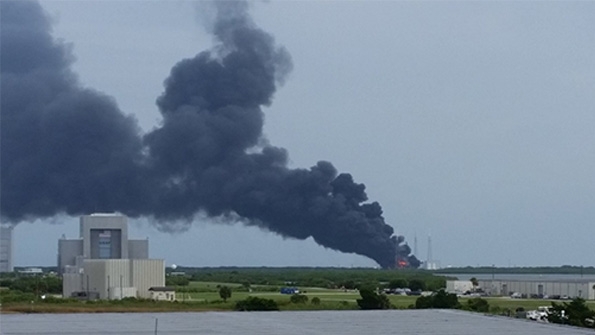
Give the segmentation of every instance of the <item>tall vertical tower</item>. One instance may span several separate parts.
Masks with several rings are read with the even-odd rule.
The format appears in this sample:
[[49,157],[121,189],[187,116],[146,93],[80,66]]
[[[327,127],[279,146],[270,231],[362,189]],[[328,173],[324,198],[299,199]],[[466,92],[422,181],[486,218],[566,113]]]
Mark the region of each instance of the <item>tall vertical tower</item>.
[[0,273],[13,271],[13,250],[12,235],[13,227],[8,225],[0,225]]
[[413,253],[415,256],[419,256],[418,251],[418,242],[416,232],[414,235],[414,249]]
[[434,269],[433,259],[432,254],[432,244],[431,235],[428,235],[428,247],[427,252],[426,269]]

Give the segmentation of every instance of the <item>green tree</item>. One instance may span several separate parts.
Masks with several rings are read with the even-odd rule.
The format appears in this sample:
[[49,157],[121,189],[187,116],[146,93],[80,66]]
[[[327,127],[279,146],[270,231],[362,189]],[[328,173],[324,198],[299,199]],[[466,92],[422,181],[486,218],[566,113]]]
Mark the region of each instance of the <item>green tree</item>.
[[426,285],[424,280],[415,278],[409,281],[409,288],[413,291],[423,291],[426,289]]
[[577,297],[569,303],[563,302],[565,303],[559,304],[552,301],[552,307],[548,313],[548,321],[553,323],[568,324],[581,327],[593,327],[591,320],[595,319],[595,312],[588,307],[585,300]]
[[347,289],[355,289],[357,285],[354,280],[347,280],[339,283],[338,286]]
[[360,308],[364,310],[375,309],[387,309],[391,308],[390,302],[387,296],[383,294],[378,294],[371,289],[367,288],[362,288],[364,289],[360,289],[360,293],[361,299],[357,299],[357,303]]
[[430,277],[425,279],[426,287],[425,289],[428,291],[437,291],[441,289],[445,289],[446,287],[446,279],[443,277]]
[[219,289],[219,294],[221,298],[225,303],[227,299],[231,297],[232,293],[232,289],[226,286],[221,286]]
[[316,297],[313,297],[311,300],[311,304],[314,305],[320,305],[321,302],[320,298]]
[[62,279],[58,277],[54,276],[34,276],[30,277],[19,277],[15,278],[10,282],[4,282],[3,285],[7,285],[12,290],[24,292],[31,293],[38,295],[45,293],[57,293],[57,294],[62,292]]
[[388,285],[389,288],[392,289],[403,288],[407,288],[409,283],[408,282],[405,278],[398,278],[391,280]]
[[489,305],[488,301],[479,297],[474,298],[470,299],[467,302],[467,308],[472,311],[486,313],[489,311]]
[[248,291],[250,291],[251,285],[249,281],[244,281],[243,283],[242,281],[242,286]]
[[415,304],[415,308],[420,309],[427,309],[431,308],[442,309],[457,309],[461,307],[456,294],[450,294],[443,290],[438,291],[430,296],[422,296],[417,299]]
[[290,302],[292,303],[299,304],[303,304],[308,302],[308,298],[306,295],[300,294],[293,294],[290,298]]
[[274,311],[279,310],[277,303],[271,299],[267,299],[256,297],[249,297],[245,299],[237,302],[235,306],[235,310],[242,311]]

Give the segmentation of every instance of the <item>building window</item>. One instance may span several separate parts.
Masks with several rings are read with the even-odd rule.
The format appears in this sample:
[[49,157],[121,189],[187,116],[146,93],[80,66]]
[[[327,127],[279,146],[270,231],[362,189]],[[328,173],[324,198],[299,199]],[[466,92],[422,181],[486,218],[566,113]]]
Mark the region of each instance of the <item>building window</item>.
[[99,237],[98,241],[99,247],[99,258],[102,259],[111,259],[112,257],[111,252],[112,248],[111,243],[111,231],[107,230],[104,231],[99,233]]

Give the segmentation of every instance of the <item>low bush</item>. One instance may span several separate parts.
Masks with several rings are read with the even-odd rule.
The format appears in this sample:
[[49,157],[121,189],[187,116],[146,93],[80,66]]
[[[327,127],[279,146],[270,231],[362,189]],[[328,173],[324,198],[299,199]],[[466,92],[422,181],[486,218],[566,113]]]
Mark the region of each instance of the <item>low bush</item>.
[[303,304],[308,302],[308,298],[306,295],[300,294],[293,294],[290,298],[290,302],[296,304]]
[[279,310],[277,303],[271,299],[267,299],[256,297],[249,297],[245,299],[237,302],[235,306],[235,310],[240,311],[275,311]]
[[364,310],[375,309],[387,309],[391,308],[390,302],[387,296],[383,294],[378,294],[370,289],[361,289],[360,291],[361,299],[357,299],[357,303],[360,308]]
[[16,302],[28,302],[36,300],[36,296],[32,293],[24,293],[20,291],[7,290],[4,290],[0,291],[0,301],[2,304]]
[[415,309],[429,309],[433,308],[440,309],[457,309],[461,307],[456,294],[447,293],[443,289],[429,296],[422,296],[417,299],[415,305]]
[[469,310],[477,312],[487,313],[489,310],[489,305],[488,301],[479,297],[468,299],[466,308]]

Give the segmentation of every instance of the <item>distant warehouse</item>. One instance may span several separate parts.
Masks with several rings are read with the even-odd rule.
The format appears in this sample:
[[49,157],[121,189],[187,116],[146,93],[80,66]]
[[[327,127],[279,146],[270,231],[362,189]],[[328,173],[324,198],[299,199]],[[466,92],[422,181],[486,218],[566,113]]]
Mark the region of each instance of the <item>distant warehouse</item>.
[[451,280],[447,281],[447,291],[451,293],[463,294],[470,291],[479,291],[494,296],[510,296],[517,297],[555,299],[579,297],[588,300],[595,300],[595,281],[592,279],[576,279],[556,280],[552,279],[538,280],[504,279],[479,279],[475,288],[470,281]]

